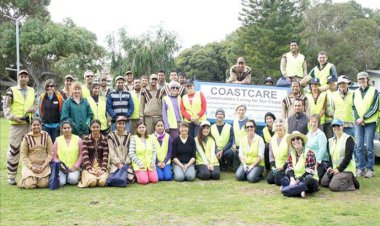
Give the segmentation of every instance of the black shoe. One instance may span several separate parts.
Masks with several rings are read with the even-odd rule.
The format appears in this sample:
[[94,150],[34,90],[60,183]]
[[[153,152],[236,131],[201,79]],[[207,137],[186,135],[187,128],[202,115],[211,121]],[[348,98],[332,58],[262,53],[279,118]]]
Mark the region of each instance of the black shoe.
[[353,177],[353,182],[356,189],[359,189],[360,187],[360,186],[359,182],[356,177]]

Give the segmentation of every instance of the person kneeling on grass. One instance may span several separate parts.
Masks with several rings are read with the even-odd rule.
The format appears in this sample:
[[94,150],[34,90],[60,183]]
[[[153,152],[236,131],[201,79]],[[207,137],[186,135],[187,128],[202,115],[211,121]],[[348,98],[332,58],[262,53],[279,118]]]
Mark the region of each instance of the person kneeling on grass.
[[90,123],[90,127],[91,133],[83,138],[82,147],[83,162],[82,166],[83,170],[81,176],[81,180],[78,185],[78,187],[93,187],[97,186],[104,187],[106,184],[107,179],[109,175],[107,171],[108,163],[108,157],[109,153],[108,144],[106,137],[101,134],[101,123],[98,119],[93,119]]
[[326,172],[321,181],[321,185],[324,187],[328,187],[332,191],[354,191],[355,189],[359,189],[360,186],[358,181],[355,176],[356,163],[353,157],[354,145],[354,139],[350,136],[343,132],[343,121],[339,119],[334,119],[331,124],[331,126],[333,129],[334,137],[330,138],[328,143],[329,155],[332,163],[332,167],[328,168]]
[[156,148],[154,142],[154,138],[152,135],[148,136],[146,126],[142,120],[137,123],[136,134],[138,135],[133,135],[131,139],[129,150],[130,152],[130,156],[132,160],[132,164],[137,180],[138,184],[158,183],[158,177],[156,169]]
[[[108,141],[110,165],[110,178],[114,178],[113,177],[117,170],[121,170],[125,165],[127,168],[127,178],[119,178],[118,184],[124,184],[131,183],[135,182],[135,178],[133,170],[130,164],[131,162],[129,153],[129,149],[131,134],[125,130],[128,119],[124,116],[117,116],[115,123],[116,125],[116,130],[108,134]],[[112,183],[109,178],[107,185],[110,186],[119,186]]]
[[211,179],[218,180],[220,177],[219,161],[216,155],[216,144],[214,139],[212,135],[211,136],[210,122],[206,120],[201,122],[199,130],[198,135],[195,139],[197,152],[196,157],[197,177],[202,180],[206,180]]
[[315,192],[319,190],[318,185],[318,175],[316,169],[316,158],[312,150],[305,150],[304,146],[307,141],[307,137],[299,132],[294,130],[287,138],[287,142],[290,149],[290,153],[287,160],[286,178],[284,178],[281,188],[282,193],[286,196],[300,196],[305,199],[307,193],[311,193]]
[[49,176],[51,172],[51,169],[49,164],[52,159],[53,153],[53,146],[52,141],[48,133],[44,131],[41,131],[41,120],[37,118],[32,120],[32,131],[25,135],[21,144],[21,160],[23,164],[20,181],[18,183],[18,188],[24,188],[29,189],[38,187],[39,188],[44,188],[48,187]]
[[158,179],[160,181],[170,181],[173,179],[172,172],[172,168],[170,164],[172,162],[170,162],[172,151],[172,145],[173,141],[169,134],[165,132],[164,127],[164,121],[162,120],[158,120],[155,124],[155,131],[153,135],[152,133],[152,139],[154,140],[155,146],[157,150],[156,171],[157,169]]
[[60,187],[66,184],[66,183],[71,184],[78,184],[80,173],[80,166],[82,162],[82,140],[76,135],[72,134],[72,127],[69,121],[65,121],[61,123],[61,128],[62,136],[57,137],[53,147],[53,160],[56,162],[61,162],[61,169],[59,172]]
[[180,135],[174,139],[173,144],[173,150],[172,154],[173,162],[173,166],[174,180],[181,182],[185,180],[189,181],[193,181],[195,178],[195,169],[194,165],[196,156],[196,146],[195,141],[193,137],[189,136],[189,124],[186,122],[180,122]]
[[264,153],[265,145],[262,137],[261,137],[255,133],[256,125],[255,120],[247,120],[245,124],[245,128],[247,135],[240,140],[239,151],[239,156],[241,163],[239,167],[236,172],[236,180],[241,181],[246,180],[253,183],[257,182],[264,177],[262,174],[264,170]]
[[269,146],[269,154],[270,166],[271,170],[268,174],[267,179],[268,184],[272,184],[281,185],[281,180],[285,177],[286,161],[289,153],[287,141],[286,139],[288,135],[286,130],[285,121],[282,119],[276,119],[273,124],[274,132],[275,132],[270,141]]

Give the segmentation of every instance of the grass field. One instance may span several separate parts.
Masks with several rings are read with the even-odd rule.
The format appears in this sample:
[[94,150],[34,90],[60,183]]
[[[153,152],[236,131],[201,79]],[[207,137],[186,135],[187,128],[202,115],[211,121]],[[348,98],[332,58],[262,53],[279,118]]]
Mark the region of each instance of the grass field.
[[[268,185],[265,180],[253,185],[246,182],[237,182],[232,173],[222,173],[221,181],[203,181],[197,180],[191,183],[165,182],[143,186],[134,184],[126,188],[104,188],[80,189],[75,186],[67,186],[54,191],[46,189],[23,190],[7,184],[6,175],[6,152],[8,144],[8,123],[2,118],[0,122],[0,164],[1,168],[0,193],[0,225],[167,225],[315,225],[380,225],[380,175],[370,179],[360,178],[361,189],[355,192],[335,193],[323,188],[315,195],[311,195],[306,199],[283,197],[277,186]],[[378,162],[374,171],[380,174],[380,167]]]

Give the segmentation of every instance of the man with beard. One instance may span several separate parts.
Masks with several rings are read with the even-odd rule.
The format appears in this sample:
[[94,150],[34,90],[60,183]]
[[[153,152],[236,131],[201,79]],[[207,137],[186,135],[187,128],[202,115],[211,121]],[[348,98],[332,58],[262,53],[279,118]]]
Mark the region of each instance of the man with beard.
[[249,84],[251,84],[251,68],[247,66],[246,67],[245,60],[243,57],[239,57],[237,60],[237,64],[231,67],[230,72],[230,76],[228,80],[227,79],[227,83]]
[[121,115],[126,117],[127,118],[126,129],[128,132],[131,132],[129,120],[134,110],[134,104],[130,92],[126,90],[125,89],[124,83],[125,81],[123,76],[119,76],[115,78],[116,85],[116,89],[117,90],[111,91],[107,97],[107,111],[111,118],[111,131],[115,131],[116,127],[115,126],[116,118]]
[[303,110],[304,113],[305,111],[308,115],[309,110],[309,106],[308,105],[306,96],[304,95],[300,92],[301,90],[300,82],[296,81],[293,81],[291,84],[291,92],[288,96],[283,99],[282,104],[282,115],[281,113],[282,119],[286,120],[289,116],[290,116],[294,114],[294,108],[293,104],[296,99],[300,99],[301,100],[305,103],[305,107]]

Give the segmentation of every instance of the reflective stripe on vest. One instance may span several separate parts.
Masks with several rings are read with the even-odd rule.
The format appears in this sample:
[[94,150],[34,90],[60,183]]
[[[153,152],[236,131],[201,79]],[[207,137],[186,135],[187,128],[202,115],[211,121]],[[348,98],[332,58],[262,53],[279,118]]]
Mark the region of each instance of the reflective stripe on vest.
[[134,106],[134,110],[130,118],[131,119],[139,119],[140,117],[140,110],[141,102],[140,93],[138,96],[135,91],[132,91],[131,94]]
[[316,66],[314,71],[315,77],[320,79],[320,83],[321,87],[323,87],[327,85],[328,83],[327,79],[330,74],[330,70],[333,65],[334,64],[329,63],[328,62],[322,70],[321,69],[320,71],[318,66]]
[[94,115],[93,119],[98,119],[101,123],[101,130],[105,130],[108,128],[108,124],[106,114],[106,98],[103,96],[99,96],[98,98],[98,102],[97,104],[91,96],[86,97],[86,98]]
[[[183,96],[183,104],[185,108],[187,113],[194,117],[198,116],[198,113],[201,112],[202,108],[201,95],[199,91],[196,91],[192,100],[192,103],[190,103],[188,96],[188,94]],[[206,114],[205,114],[197,121],[201,122],[205,120],[206,118]],[[190,122],[190,120],[185,119],[186,122]]]
[[298,53],[296,57],[295,58],[291,52],[287,52],[289,53],[286,53],[286,76],[296,76],[301,78],[304,77],[303,62],[304,64],[305,58],[303,54]]
[[[306,169],[305,170],[306,162],[306,156],[307,154],[305,149],[303,153],[302,153],[297,162],[296,161],[296,157],[295,150],[291,150],[290,153],[291,153],[293,168],[296,178],[298,178],[302,176],[305,173]],[[314,169],[314,173],[313,178],[317,180],[318,180],[318,174],[316,169]]]
[[[35,97],[35,92],[33,88],[29,87],[27,87],[27,91],[26,100],[24,97],[22,93],[17,86],[13,86],[15,87],[11,87],[11,88],[13,95],[13,101],[10,107],[13,114],[18,117],[24,117],[29,109],[30,108],[34,105]],[[10,120],[10,121],[12,125],[17,124],[28,124],[24,121],[20,123],[16,121],[12,120]]]
[[354,123],[355,121],[352,109],[352,101],[353,91],[349,90],[348,91],[343,100],[339,92],[335,92],[333,93],[334,111],[334,119],[340,119],[344,122],[349,122]]
[[[324,106],[324,103],[326,99],[326,92],[321,92],[317,99],[317,103],[314,102],[314,98],[313,98],[312,94],[306,94],[306,95],[308,102],[310,111],[310,115],[316,114],[320,115],[319,114],[322,110]],[[325,122],[325,114],[321,117],[320,122],[320,124],[324,124]]]
[[[255,134],[251,145],[252,146],[248,147],[248,136],[243,137],[242,140],[243,141],[239,151],[243,151],[243,155],[245,159],[247,165],[250,165],[257,161],[257,160],[259,157],[259,142],[262,138],[256,134]],[[261,158],[260,161],[258,165],[263,166],[264,166],[264,162]]]
[[285,135],[281,140],[279,145],[278,142],[278,138],[276,134],[274,134],[274,135],[272,138],[270,143],[275,161],[276,168],[283,167],[287,159],[288,155],[288,145],[286,140],[288,135],[289,134],[285,134]]
[[148,170],[146,169],[152,170],[151,165],[153,157],[153,136],[149,136],[149,137],[145,139],[145,144],[141,139],[141,138],[136,135],[133,135],[135,141],[136,147],[135,154],[136,152],[136,157],[141,161],[144,166],[144,169],[140,169],[138,165],[134,162],[132,162],[133,169],[136,170]]
[[215,139],[218,150],[223,150],[229,141],[231,135],[230,133],[231,129],[231,125],[224,123],[221,133],[221,135],[219,132],[216,124],[213,124],[211,127],[211,133],[212,135]]
[[[160,144],[154,133],[151,135],[154,141],[155,147],[156,147],[157,157],[158,162],[164,162],[165,158],[167,157],[169,145],[169,134],[165,133],[164,138],[162,142],[162,144]],[[167,163],[168,164],[170,164],[170,158]]]
[[239,120],[237,119],[235,119],[233,123],[233,129],[235,141],[235,145],[238,146],[240,145],[240,142],[242,138],[243,137],[247,135],[244,124],[241,129],[239,125]]
[[[209,165],[212,163],[213,166],[218,166],[219,164],[219,162],[216,156],[215,151],[215,140],[210,137],[208,137],[206,143],[204,141],[203,143],[205,150],[203,150],[201,145],[199,144],[198,139],[196,136],[195,141],[197,149],[196,156],[196,165],[205,164],[205,165]],[[207,162],[204,162],[202,156],[203,154],[207,160]]]
[[[329,141],[329,149],[332,161],[333,167],[334,168],[338,168],[342,162],[345,156],[345,149],[347,140],[350,136],[344,132],[338,141],[335,137],[330,138]],[[350,162],[347,166],[344,171],[348,171],[353,173],[355,176],[356,164],[353,155],[352,158]]]
[[70,168],[74,166],[77,161],[79,157],[79,148],[78,144],[79,140],[79,137],[73,134],[72,133],[71,138],[69,144],[67,144],[65,139],[63,135],[57,137],[57,151],[58,159],[62,162],[68,167]]
[[[170,130],[171,129],[176,129],[178,128],[178,124],[175,113],[174,108],[174,106],[172,102],[170,97],[169,96],[165,96],[163,99],[163,100],[166,104],[168,108],[167,111],[167,118]],[[180,107],[180,102],[181,100],[180,96],[177,96],[178,107],[179,105]],[[180,110],[179,110],[181,118],[182,118]]]
[[267,126],[263,128],[263,134],[265,143],[268,144],[270,143],[271,139],[272,138],[268,128]]
[[[365,94],[364,99],[362,96],[360,88],[359,88],[355,90],[354,103],[353,103],[355,106],[358,114],[360,118],[364,118],[363,117],[371,107],[375,92],[375,88],[373,86],[369,86],[369,87],[366,93]],[[378,121],[377,120],[377,114],[373,114],[370,118],[364,120],[364,123],[369,123]]]

